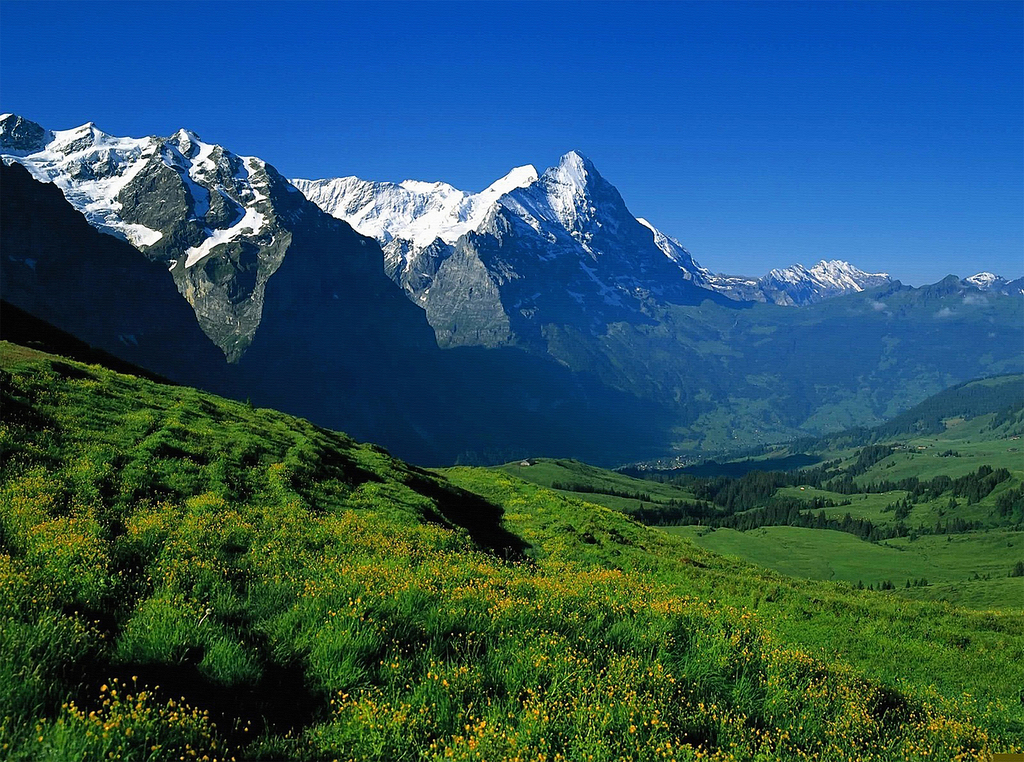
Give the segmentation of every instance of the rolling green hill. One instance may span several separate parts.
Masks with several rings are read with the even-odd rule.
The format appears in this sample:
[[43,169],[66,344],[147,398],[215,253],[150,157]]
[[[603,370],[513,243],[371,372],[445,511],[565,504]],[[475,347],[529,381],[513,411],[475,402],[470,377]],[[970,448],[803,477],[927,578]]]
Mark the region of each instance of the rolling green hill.
[[[850,759],[984,759],[993,751],[1024,751],[1024,610],[980,612],[785,576],[719,556],[604,507],[493,470],[460,468],[434,474],[399,462],[382,450],[278,413],[0,343],[0,750],[11,760],[332,759],[594,759]],[[652,498],[685,500],[689,492],[651,484]],[[610,475],[604,488],[626,492],[635,483]]]

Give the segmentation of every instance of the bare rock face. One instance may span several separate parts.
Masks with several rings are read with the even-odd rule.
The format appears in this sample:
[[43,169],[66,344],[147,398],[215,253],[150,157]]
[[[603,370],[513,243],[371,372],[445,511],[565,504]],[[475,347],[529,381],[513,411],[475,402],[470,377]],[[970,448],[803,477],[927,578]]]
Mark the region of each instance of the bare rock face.
[[43,128],[37,124],[14,114],[5,114],[0,117],[0,149],[4,154],[15,155],[25,155],[42,150],[52,136]]

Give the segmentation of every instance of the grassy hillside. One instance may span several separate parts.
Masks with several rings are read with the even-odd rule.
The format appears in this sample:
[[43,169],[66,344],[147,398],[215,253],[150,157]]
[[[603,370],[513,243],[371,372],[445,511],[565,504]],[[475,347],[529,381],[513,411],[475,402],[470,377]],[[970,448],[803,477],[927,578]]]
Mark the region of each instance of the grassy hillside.
[[437,475],[405,465],[379,449],[280,414],[0,343],[0,751],[11,760],[344,759],[690,759],[984,759],[989,752],[1024,750],[1024,613],[970,611],[781,576],[717,556],[609,510],[494,471],[462,468]]
[[508,463],[496,468],[531,483],[550,488],[564,496],[584,498],[589,502],[611,508],[633,516],[640,514],[646,509],[657,509],[662,512],[675,506],[683,508],[696,499],[692,492],[682,487],[639,479],[613,471],[596,467],[571,459],[532,458]]

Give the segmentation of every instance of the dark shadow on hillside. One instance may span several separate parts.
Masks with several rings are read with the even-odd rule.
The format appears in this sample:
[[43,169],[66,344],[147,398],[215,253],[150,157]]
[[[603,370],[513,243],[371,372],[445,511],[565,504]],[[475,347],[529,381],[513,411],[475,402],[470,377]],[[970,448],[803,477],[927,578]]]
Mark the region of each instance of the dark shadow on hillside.
[[21,396],[22,390],[12,382],[10,374],[0,368],[0,420],[26,429],[30,431],[39,431],[46,428],[55,429],[55,423],[51,417],[39,412],[34,400]]
[[117,679],[121,691],[134,695],[141,689],[154,691],[158,701],[182,699],[192,707],[208,711],[219,732],[227,738],[231,747],[242,748],[265,733],[284,734],[290,730],[299,731],[315,722],[325,705],[323,697],[310,690],[301,667],[263,664],[261,680],[249,685],[223,685],[203,676],[196,666],[203,657],[202,649],[192,649],[180,664],[96,665],[84,682],[90,695],[82,697],[87,701],[95,701],[101,684]]
[[486,551],[506,560],[521,561],[526,557],[525,552],[530,546],[523,539],[503,527],[503,508],[478,495],[440,481],[433,475],[413,468],[404,482],[408,487],[434,501],[438,511],[445,520],[466,530],[477,545]]
[[40,351],[62,356],[87,364],[96,364],[124,374],[128,374],[169,385],[176,385],[172,381],[132,363],[123,360],[101,349],[94,347],[45,321],[40,319],[4,300],[0,300],[0,339]]

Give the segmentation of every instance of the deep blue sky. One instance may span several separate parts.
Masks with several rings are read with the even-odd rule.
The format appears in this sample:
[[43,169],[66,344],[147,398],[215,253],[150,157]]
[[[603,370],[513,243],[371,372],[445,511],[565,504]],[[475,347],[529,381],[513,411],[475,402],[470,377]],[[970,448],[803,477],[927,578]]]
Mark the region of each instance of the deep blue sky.
[[532,163],[542,170],[571,148],[584,152],[621,192],[630,208],[685,244],[702,264],[716,271],[759,275],[774,267],[838,257],[916,285],[954,273],[964,276],[986,269],[1013,279],[1024,272],[1024,3],[809,3],[411,3],[51,3],[4,0],[0,4],[0,107],[59,130],[90,121],[117,135],[170,134],[183,125],[239,153],[259,155],[293,178],[350,175],[382,180],[442,180],[477,191],[516,165]]

